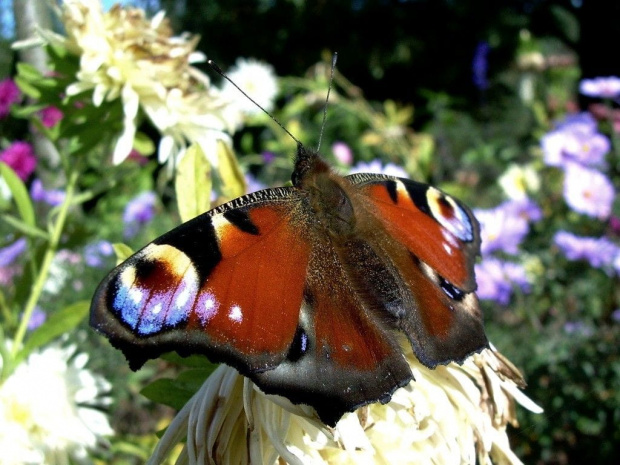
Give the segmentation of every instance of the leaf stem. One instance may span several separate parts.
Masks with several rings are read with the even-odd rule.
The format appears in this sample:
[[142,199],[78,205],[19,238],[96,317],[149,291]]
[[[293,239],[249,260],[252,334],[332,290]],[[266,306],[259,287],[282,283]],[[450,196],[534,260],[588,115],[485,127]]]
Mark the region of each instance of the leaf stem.
[[78,176],[78,171],[72,171],[69,176],[64,202],[61,206],[57,217],[51,228],[49,242],[43,258],[39,272],[29,294],[19,326],[15,335],[11,351],[12,359],[16,359],[15,358],[20,349],[27,330],[28,323],[42,292],[45,283],[49,274],[51,264],[57,250],[65,224],[69,209],[73,202],[73,198]]

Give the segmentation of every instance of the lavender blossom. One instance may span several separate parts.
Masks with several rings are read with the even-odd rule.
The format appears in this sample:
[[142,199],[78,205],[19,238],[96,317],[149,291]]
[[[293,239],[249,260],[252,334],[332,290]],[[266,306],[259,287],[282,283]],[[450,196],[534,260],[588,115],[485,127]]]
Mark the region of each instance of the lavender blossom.
[[474,214],[480,223],[481,229],[481,254],[486,255],[496,251],[502,251],[506,253],[514,255],[518,253],[518,247],[529,231],[529,225],[527,219],[515,211],[511,202],[507,203],[492,209],[485,210],[479,209],[474,210]]
[[123,221],[125,225],[124,235],[126,239],[135,236],[141,227],[151,221],[155,213],[155,205],[156,197],[154,192],[142,192],[128,203],[123,214]]
[[111,243],[105,240],[101,240],[87,245],[84,250],[84,260],[87,266],[97,268],[102,267],[105,263],[104,258],[112,255],[114,251]]
[[35,179],[32,183],[30,189],[30,194],[31,198],[35,201],[44,202],[51,206],[57,206],[63,203],[66,195],[63,190],[46,190],[43,185],[42,181],[39,179]]
[[47,315],[40,307],[36,306],[33,310],[32,315],[31,313],[30,319],[27,325],[27,329],[31,331],[38,328],[40,326],[46,321]]
[[612,242],[606,238],[585,237],[577,236],[569,232],[561,230],[556,233],[553,239],[553,243],[560,249],[567,259],[574,261],[581,260],[587,261],[592,267],[599,268],[609,268],[614,265],[614,262],[620,254],[620,249]]
[[606,98],[612,99],[620,96],[620,78],[615,76],[610,76],[608,77],[598,77],[591,79],[584,79],[580,82],[579,89],[580,93],[589,97]]
[[487,75],[488,71],[488,55],[490,51],[490,47],[488,43],[484,41],[480,41],[476,47],[472,63],[472,77],[474,85],[480,90],[486,90],[489,86]]
[[611,214],[611,210],[615,195],[614,187],[610,180],[603,174],[595,170],[586,168],[575,163],[571,163],[566,166],[564,184],[564,198],[569,207],[575,211],[593,217],[603,220],[607,219]]
[[14,263],[18,256],[22,254],[26,250],[27,246],[27,242],[25,238],[21,238],[12,243],[12,244],[0,249],[0,267],[5,267],[9,266]]
[[477,294],[480,299],[494,301],[502,305],[508,304],[515,289],[519,289],[523,292],[529,292],[530,288],[530,283],[523,266],[515,263],[502,261],[494,257],[485,257],[481,262],[475,265],[476,280],[478,285]]
[[575,162],[587,166],[604,166],[605,156],[609,151],[611,146],[608,138],[596,130],[596,126],[591,117],[577,116],[565,120],[554,130],[546,134],[541,140],[541,144],[544,154],[543,159],[547,165],[565,168],[568,163]]

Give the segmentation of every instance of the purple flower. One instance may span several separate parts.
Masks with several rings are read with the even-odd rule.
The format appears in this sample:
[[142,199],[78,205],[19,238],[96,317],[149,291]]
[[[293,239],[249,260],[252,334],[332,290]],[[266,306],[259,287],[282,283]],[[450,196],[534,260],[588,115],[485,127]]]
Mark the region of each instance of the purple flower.
[[480,223],[481,227],[481,253],[485,255],[495,251],[502,251],[513,255],[518,253],[518,247],[529,231],[529,225],[527,219],[513,209],[512,202],[508,202],[493,209],[484,210],[478,209],[473,212]]
[[613,76],[607,77],[599,77],[591,79],[584,79],[580,82],[579,89],[582,94],[590,97],[609,98],[614,98],[620,95],[620,78]]
[[4,286],[9,286],[13,280],[14,276],[21,273],[22,266],[15,261],[27,248],[27,242],[25,238],[20,238],[12,244],[0,249],[0,284]]
[[333,144],[331,148],[333,153],[335,157],[340,163],[349,166],[353,161],[353,153],[350,147],[346,143],[338,141]]
[[525,270],[522,265],[509,262],[505,262],[493,257],[486,257],[480,262],[475,265],[476,280],[478,287],[476,292],[479,298],[485,300],[492,300],[504,305],[509,302],[513,292],[517,288],[524,292],[529,292],[530,288],[530,283],[527,277]]
[[0,153],[0,160],[10,166],[22,180],[26,180],[34,170],[37,162],[31,145],[25,142],[17,141]]
[[350,174],[359,173],[372,173],[383,174],[392,176],[397,177],[407,178],[409,177],[406,171],[402,168],[392,163],[388,163],[383,167],[381,160],[373,160],[371,163],[360,162],[354,166],[350,170]]
[[564,324],[564,330],[567,334],[571,335],[587,337],[592,336],[593,332],[592,328],[582,322],[576,321],[569,321]]
[[25,238],[20,238],[12,244],[0,249],[0,267],[6,267],[14,263],[18,256],[22,254],[26,250],[27,246],[27,242]]
[[542,211],[538,205],[532,200],[528,198],[524,198],[522,199],[510,200],[503,203],[497,207],[506,211],[510,215],[518,216],[529,222],[536,222],[542,219]]
[[614,322],[619,323],[620,323],[620,308],[615,310],[614,310],[611,315],[611,318]]
[[21,96],[20,92],[18,88],[12,79],[8,78],[0,82],[0,118],[5,118],[9,113],[12,105],[20,100]]
[[620,217],[615,216],[611,216],[609,220],[609,225],[613,234],[618,235],[620,235]]
[[263,161],[265,164],[269,164],[273,162],[275,160],[276,156],[273,152],[269,151],[265,151],[261,153],[263,160]]
[[87,245],[84,250],[84,260],[87,266],[98,268],[105,264],[104,257],[108,257],[112,255],[114,251],[111,243],[105,240],[101,240]]
[[572,113],[565,116],[563,120],[556,122],[556,126],[555,129],[574,129],[586,132],[594,132],[598,129],[597,122],[593,115],[589,112],[582,112],[578,113]]
[[57,206],[63,203],[65,196],[65,192],[61,190],[47,190],[44,188],[41,180],[37,178],[32,182],[30,190],[30,194],[32,199],[39,202],[44,202],[51,206]]
[[564,167],[571,162],[576,162],[588,166],[599,166],[604,164],[605,156],[609,151],[611,146],[608,138],[596,131],[596,126],[591,117],[579,116],[568,118],[554,130],[546,134],[541,140],[545,163],[550,166]]
[[601,220],[605,220],[610,216],[612,204],[614,200],[615,194],[613,185],[609,179],[603,174],[595,170],[585,168],[575,163],[571,163],[566,166],[564,184],[564,198],[569,207],[575,211]]
[[593,267],[597,268],[610,267],[614,264],[614,260],[620,255],[620,249],[612,242],[606,238],[582,237],[578,236],[566,231],[558,231],[553,238],[553,242],[563,253],[567,259],[574,261],[581,260],[585,260]]
[[48,106],[40,111],[39,113],[41,120],[42,124],[47,128],[51,128],[55,126],[64,116],[61,110],[56,107],[52,106]]
[[45,321],[47,316],[46,314],[40,307],[36,306],[33,310],[29,321],[27,325],[27,329],[31,331],[37,328],[42,325]]
[[474,85],[480,90],[485,90],[490,86],[487,78],[488,66],[488,56],[490,49],[488,42],[480,41],[475,50],[472,62],[472,76]]
[[125,208],[123,216],[123,221],[125,225],[124,235],[126,239],[135,236],[141,227],[151,221],[155,213],[155,205],[156,197],[154,192],[143,192],[130,201]]

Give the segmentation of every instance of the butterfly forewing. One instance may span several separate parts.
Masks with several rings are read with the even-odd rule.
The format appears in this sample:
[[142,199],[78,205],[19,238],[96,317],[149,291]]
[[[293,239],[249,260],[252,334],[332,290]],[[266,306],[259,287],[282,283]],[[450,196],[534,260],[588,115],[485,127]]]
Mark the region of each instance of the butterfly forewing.
[[[473,353],[479,351],[488,344],[483,328],[482,317],[474,291],[475,287],[473,268],[480,242],[477,222],[469,210],[453,198],[430,186],[408,180],[379,175],[360,174],[347,177],[355,186],[363,199],[359,204],[364,214],[370,215],[376,222],[364,235],[383,262],[386,269],[393,273],[395,284],[389,289],[398,289],[399,296],[392,305],[385,305],[385,310],[396,318],[396,326],[403,330],[410,340],[420,362],[430,367],[454,361],[461,361]],[[368,286],[374,285],[370,280]]]
[[215,361],[225,361],[246,373],[275,367],[285,357],[297,328],[310,247],[295,223],[297,199],[293,189],[279,188],[262,191],[242,197],[198,217],[164,235],[137,253],[113,271],[98,288],[91,313],[91,325],[106,334],[114,345],[122,349],[134,368],[166,351],[175,350],[181,353],[206,353]]

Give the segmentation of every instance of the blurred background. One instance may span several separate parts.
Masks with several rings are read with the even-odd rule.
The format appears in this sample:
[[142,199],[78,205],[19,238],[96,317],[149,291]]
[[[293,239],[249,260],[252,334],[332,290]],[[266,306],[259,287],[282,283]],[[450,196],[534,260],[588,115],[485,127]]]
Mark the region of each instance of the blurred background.
[[[234,67],[240,57],[256,59],[272,66],[281,86],[272,112],[309,147],[317,145],[326,85],[325,74],[334,51],[338,53],[336,77],[323,140],[324,154],[343,170],[360,163],[394,164],[405,169],[408,177],[440,186],[461,198],[479,214],[487,244],[507,243],[485,251],[477,272],[490,340],[524,373],[529,385],[525,392],[546,410],[540,416],[518,409],[520,428],[511,430],[511,442],[517,455],[528,464],[620,463],[620,293],[618,288],[620,221],[617,193],[620,183],[618,94],[579,92],[582,80],[620,75],[616,46],[620,37],[620,2],[585,0],[548,0],[483,2],[468,0],[338,0],[305,2],[300,0],[210,0],[202,2],[183,0],[147,0],[122,3],[144,9],[151,16],[163,8],[175,32],[188,31],[201,37],[198,48],[225,70]],[[233,134],[233,144],[242,167],[264,186],[286,183],[292,144],[259,115]],[[548,137],[563,131],[568,117],[582,115],[610,145],[595,169],[605,180],[604,187],[569,181],[570,172],[550,161]],[[16,53],[9,48],[18,31],[12,1],[0,0],[0,78],[15,75]],[[611,186],[604,213],[577,206],[570,195],[585,190],[590,199]],[[583,243],[570,248],[559,232],[606,243],[607,258],[585,251]],[[150,225],[131,240],[136,247],[175,223],[165,218],[157,225]],[[514,213],[522,222],[513,227],[501,206],[513,200],[532,202]],[[91,200],[86,207],[96,213],[126,203],[130,194],[120,189],[127,198],[108,201]],[[157,187],[161,168],[153,167],[141,185]],[[16,122],[3,133],[4,141],[26,129],[25,123]],[[261,165],[267,153],[276,153],[280,164],[272,170]],[[137,414],[126,399],[115,399],[129,418]],[[85,298],[103,272],[96,270],[87,279]],[[92,228],[75,226],[72,235],[92,236]],[[337,147],[352,151],[352,160],[338,158]],[[107,224],[108,236],[122,238],[123,232]],[[156,141],[156,132],[145,123],[140,129]],[[117,430],[127,426],[126,417],[113,419]],[[45,11],[49,26],[59,28],[58,20]],[[164,191],[163,210],[172,193]],[[505,174],[521,168],[517,179]],[[509,183],[518,184],[516,194],[511,194]],[[590,140],[579,139],[583,150]],[[113,376],[114,368],[103,366]]]

